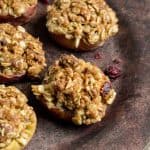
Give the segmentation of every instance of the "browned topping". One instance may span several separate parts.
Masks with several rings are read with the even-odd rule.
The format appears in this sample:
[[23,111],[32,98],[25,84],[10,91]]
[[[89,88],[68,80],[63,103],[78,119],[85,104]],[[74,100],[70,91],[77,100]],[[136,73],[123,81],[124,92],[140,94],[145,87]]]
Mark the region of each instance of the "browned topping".
[[32,124],[35,124],[35,119],[33,116],[35,115],[32,108],[30,107],[26,104],[27,100],[26,96],[16,88],[12,86],[6,87],[4,85],[0,85],[0,149],[4,149],[11,144],[14,140],[23,146],[25,146],[31,137],[33,133],[33,131],[30,131],[31,129]]
[[54,5],[49,5],[48,9],[47,22],[47,26],[49,31],[53,33],[65,35],[66,39],[74,39],[75,41],[75,46],[78,47],[81,39],[82,39],[84,43],[93,44],[99,43],[103,43],[106,40],[111,36],[112,36],[118,32],[118,26],[117,24],[118,20],[114,11],[108,6],[104,0],[55,0],[53,4]]
[[46,64],[45,63],[45,56],[44,51],[43,51],[41,42],[37,39],[33,38],[30,34],[27,33],[23,27],[19,26],[15,27],[9,24],[0,24],[0,71],[0,75],[5,76],[10,76],[23,74],[27,73],[29,77],[30,76],[33,77],[37,77],[41,72],[44,68]]
[[45,103],[49,109],[57,108],[63,111],[69,111],[72,116],[72,120],[74,123],[79,125],[84,124],[88,125],[99,121],[104,117],[107,105],[112,103],[114,99],[116,94],[114,90],[110,85],[108,89],[105,84],[111,85],[109,80],[100,69],[92,64],[81,59],[79,59],[72,55],[71,56],[67,55],[62,55],[59,60],[55,61],[53,65],[49,67],[49,70],[44,80],[42,85],[36,85],[32,86],[33,93],[37,96],[37,98],[44,97],[43,103]]
[[30,7],[35,5],[37,4],[37,0],[0,0],[0,16],[8,16],[19,17],[23,15]]

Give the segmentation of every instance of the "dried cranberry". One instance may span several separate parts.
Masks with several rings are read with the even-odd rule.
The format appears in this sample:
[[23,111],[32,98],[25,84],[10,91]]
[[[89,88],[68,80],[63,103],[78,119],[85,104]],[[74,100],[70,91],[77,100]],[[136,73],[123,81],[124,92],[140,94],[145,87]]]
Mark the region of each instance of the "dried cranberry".
[[110,66],[109,67],[105,69],[105,74],[109,76],[111,79],[115,79],[121,76],[121,70],[118,66],[114,65]]
[[102,58],[102,54],[98,53],[97,52],[94,56],[95,59],[101,59]]

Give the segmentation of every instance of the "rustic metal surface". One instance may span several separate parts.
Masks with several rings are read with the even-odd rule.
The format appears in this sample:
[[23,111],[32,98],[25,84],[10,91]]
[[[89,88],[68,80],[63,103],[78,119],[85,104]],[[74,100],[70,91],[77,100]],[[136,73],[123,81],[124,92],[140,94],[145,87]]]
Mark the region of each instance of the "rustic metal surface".
[[[118,93],[115,103],[112,106],[108,111],[107,115],[102,122],[89,126],[83,126],[79,127],[74,125],[56,121],[48,115],[48,113],[36,101],[30,90],[30,85],[34,83],[32,82],[24,80],[16,84],[14,84],[25,92],[30,100],[30,103],[34,108],[37,114],[38,122],[37,131],[29,145],[27,146],[26,150],[61,150],[66,149],[74,150],[72,149],[101,150],[141,150],[148,144],[150,135],[150,95],[149,97],[150,89],[149,90],[150,82],[150,74],[149,65],[150,55],[149,51],[150,43],[150,31],[149,33],[150,25],[150,0],[118,0],[114,1],[108,0],[108,2],[117,12],[120,22],[120,30],[118,35],[112,38],[104,44],[104,46],[95,51],[84,53],[75,53],[70,51],[66,51],[62,48],[58,46],[49,38],[47,30],[45,26],[45,13],[46,5],[42,4],[39,4],[38,12],[33,21],[25,26],[30,33],[39,38],[44,44],[44,48],[46,52],[46,56],[49,64],[61,54],[64,53],[72,53],[79,57],[83,58],[96,64],[102,68],[103,68],[112,63],[113,58],[119,58],[123,59],[121,67],[123,71],[123,75],[113,83]],[[95,59],[94,57],[97,52],[99,52],[103,55],[101,59]]]

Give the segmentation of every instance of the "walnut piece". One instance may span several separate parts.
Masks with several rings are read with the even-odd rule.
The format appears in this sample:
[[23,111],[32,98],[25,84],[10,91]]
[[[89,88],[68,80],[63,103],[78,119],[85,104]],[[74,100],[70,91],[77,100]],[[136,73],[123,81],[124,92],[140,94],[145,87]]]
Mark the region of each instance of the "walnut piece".
[[[42,84],[43,85],[33,85],[32,88],[34,95],[47,106],[49,110],[53,109],[58,110],[61,112],[69,112],[71,115],[71,121],[78,125],[84,124],[88,125],[100,121],[105,115],[106,109],[108,105],[112,103],[115,98],[116,94],[115,90],[113,89],[107,76],[105,76],[101,70],[97,67],[88,62],[81,59],[79,59],[72,55],[62,55],[59,60],[56,60],[54,64],[50,66],[48,71]],[[107,90],[106,87],[106,82],[107,84]]]
[[9,24],[0,24],[0,72],[0,76],[14,76],[22,74],[26,74],[30,77],[38,77],[40,73],[41,73],[46,65],[45,62],[45,54],[42,48],[42,46],[41,42],[37,39],[36,39],[26,32],[24,28],[20,26],[15,27]]
[[32,107],[28,106],[27,101],[28,101],[25,95],[19,90],[13,86],[9,86],[7,87],[3,85],[0,85],[0,149],[4,149],[11,150],[13,149],[18,150],[20,149],[15,149],[16,145],[18,145],[17,147],[23,148],[23,147],[27,145],[27,144],[31,138],[35,131],[36,125],[36,117]]
[[12,16],[16,18],[21,16],[32,6],[37,5],[37,0],[0,0],[0,16]]
[[104,0],[55,0],[53,4],[48,6],[47,15],[47,25],[49,32],[57,34],[64,35],[66,39],[73,39],[76,49],[79,45],[81,40],[85,43],[90,44],[95,44],[99,43],[103,44],[108,38],[114,35],[118,32],[118,23],[117,25],[118,20],[115,13],[108,5]]

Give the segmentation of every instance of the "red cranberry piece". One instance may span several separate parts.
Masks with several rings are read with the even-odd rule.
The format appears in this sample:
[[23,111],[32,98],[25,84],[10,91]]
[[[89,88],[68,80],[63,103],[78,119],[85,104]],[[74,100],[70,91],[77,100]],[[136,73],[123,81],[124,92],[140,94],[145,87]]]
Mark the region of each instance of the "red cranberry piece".
[[101,59],[102,58],[102,54],[98,53],[97,52],[94,56],[95,59]]
[[109,76],[110,79],[115,79],[121,76],[121,70],[118,66],[112,65],[113,66],[109,66],[109,67],[105,69],[105,74]]

